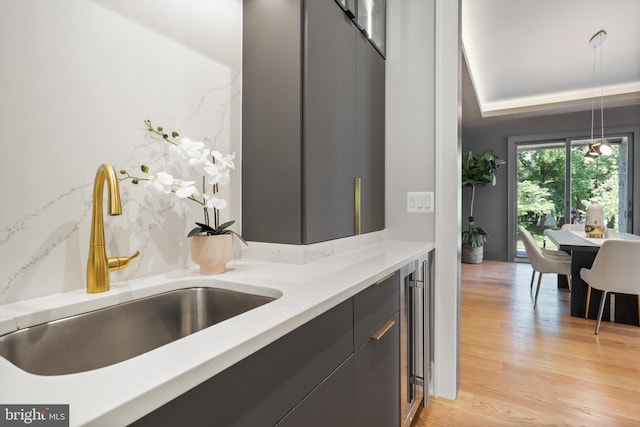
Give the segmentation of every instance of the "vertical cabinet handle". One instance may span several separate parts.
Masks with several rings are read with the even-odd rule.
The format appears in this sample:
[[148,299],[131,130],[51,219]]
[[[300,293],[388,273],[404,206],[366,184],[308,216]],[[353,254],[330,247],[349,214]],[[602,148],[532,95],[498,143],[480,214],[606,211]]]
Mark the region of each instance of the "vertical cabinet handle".
[[395,322],[395,321],[391,320],[387,320],[371,337],[371,339],[378,340],[380,340],[384,334],[388,331],[394,326]]
[[354,180],[354,213],[355,211],[354,220],[354,234],[357,235],[361,234],[361,178],[357,177]]

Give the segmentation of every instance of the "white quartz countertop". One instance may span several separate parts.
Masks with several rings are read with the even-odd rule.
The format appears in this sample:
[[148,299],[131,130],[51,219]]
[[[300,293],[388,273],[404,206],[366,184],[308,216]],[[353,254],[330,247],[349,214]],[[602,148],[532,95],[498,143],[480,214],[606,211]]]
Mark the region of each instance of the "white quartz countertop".
[[0,404],[70,404],[70,425],[118,426],[130,423],[190,389],[356,294],[371,284],[412,261],[427,254],[435,246],[424,242],[385,241],[306,264],[289,264],[243,259],[231,261],[225,274],[210,276],[201,275],[195,270],[186,270],[113,284],[110,291],[100,294],[88,294],[82,290],[0,306],[0,334],[52,320],[175,289],[194,286],[211,286],[281,297],[265,305],[123,362],[95,370],[69,375],[43,376],[26,373],[0,356]]

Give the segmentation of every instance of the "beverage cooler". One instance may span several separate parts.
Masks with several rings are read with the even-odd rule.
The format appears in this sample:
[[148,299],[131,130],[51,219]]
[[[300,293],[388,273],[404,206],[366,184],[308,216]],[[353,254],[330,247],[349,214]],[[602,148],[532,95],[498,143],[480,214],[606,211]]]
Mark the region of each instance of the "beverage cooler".
[[434,264],[435,250],[431,250],[427,256],[405,266],[401,270],[400,315],[401,341],[401,371],[400,375],[401,397],[400,407],[401,421],[401,426],[409,426],[419,408],[421,403],[427,408],[429,401],[429,393],[430,383],[433,366],[433,323]]

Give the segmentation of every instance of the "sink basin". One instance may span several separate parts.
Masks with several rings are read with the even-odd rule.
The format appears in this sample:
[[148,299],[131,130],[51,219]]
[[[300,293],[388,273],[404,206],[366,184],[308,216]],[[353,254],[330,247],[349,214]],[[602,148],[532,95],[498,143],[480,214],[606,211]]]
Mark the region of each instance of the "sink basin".
[[111,365],[139,355],[194,333],[274,300],[274,298],[217,288],[195,287],[171,291],[15,331],[0,337],[0,355],[27,372],[42,375],[61,375],[87,371]]

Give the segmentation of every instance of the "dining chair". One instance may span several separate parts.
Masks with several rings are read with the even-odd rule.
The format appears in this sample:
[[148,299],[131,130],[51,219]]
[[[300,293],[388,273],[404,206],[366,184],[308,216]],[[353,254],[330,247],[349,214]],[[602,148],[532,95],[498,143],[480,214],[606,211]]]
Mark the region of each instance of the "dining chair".
[[533,269],[530,286],[531,291],[532,289],[536,271],[539,273],[534,303],[534,309],[537,305],[537,301],[539,293],[542,276],[545,273],[552,273],[566,275],[570,291],[571,289],[571,256],[561,251],[555,251],[546,249],[544,250],[539,247],[531,234],[523,226],[518,226],[519,232],[522,237],[529,262],[531,263]]
[[638,295],[639,315],[640,324],[640,241],[605,240],[598,252],[591,268],[581,268],[580,273],[581,278],[591,287],[603,291],[599,307],[595,334],[598,334],[607,294],[611,292],[615,292],[634,295]]

